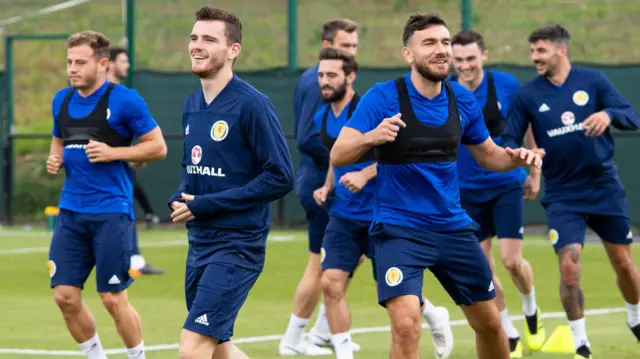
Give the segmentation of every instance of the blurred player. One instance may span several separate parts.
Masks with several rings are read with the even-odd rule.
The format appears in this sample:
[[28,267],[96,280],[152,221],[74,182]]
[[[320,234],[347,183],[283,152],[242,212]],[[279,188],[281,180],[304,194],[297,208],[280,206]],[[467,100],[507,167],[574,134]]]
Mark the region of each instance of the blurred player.
[[[217,8],[203,7],[196,12],[196,20],[189,38],[189,51],[193,72],[201,81],[202,89],[188,96],[184,105],[183,116],[184,140],[183,173],[181,185],[169,201],[174,222],[187,221],[189,249],[186,265],[185,292],[188,313],[181,335],[179,349],[181,358],[229,358],[232,347],[228,342],[233,335],[235,320],[248,295],[264,266],[266,242],[270,227],[271,202],[280,199],[293,189],[294,171],[286,141],[273,105],[268,98],[233,73],[233,64],[240,54],[242,38],[242,24],[234,14]],[[231,357],[244,354],[239,351]]]
[[331,165],[336,168],[353,163],[371,148],[375,147],[377,165],[377,183],[373,221],[370,231],[374,244],[379,303],[387,309],[391,321],[392,341],[390,358],[417,358],[420,333],[420,311],[424,268],[429,268],[465,314],[476,335],[478,357],[484,359],[505,359],[509,357],[509,347],[494,300],[495,293],[490,266],[475,235],[477,227],[460,206],[456,167],[457,151],[461,141],[465,144],[479,163],[489,170],[505,172],[526,164],[540,167],[540,156],[523,148],[504,150],[492,141],[484,123],[482,112],[472,94],[460,85],[446,81],[451,63],[451,37],[444,21],[436,14],[410,16],[403,31],[403,56],[411,66],[411,72],[395,80],[376,84],[361,100],[354,114],[342,130],[331,152]]
[[584,313],[584,296],[580,285],[582,247],[584,243],[586,227],[590,227],[602,240],[617,277],[617,282],[628,309],[628,324],[636,338],[640,339],[640,275],[632,257],[631,248],[632,239],[624,187],[618,178],[616,165],[613,161],[614,143],[609,126],[622,130],[636,130],[640,124],[640,117],[601,71],[572,66],[568,57],[570,36],[568,31],[560,25],[539,28],[531,34],[528,40],[531,45],[531,58],[539,76],[522,87],[515,95],[511,107],[504,146],[519,146],[526,129],[531,124],[537,145],[546,152],[543,174],[545,179],[545,192],[542,200],[547,216],[550,239],[557,254],[561,274],[560,297],[572,329],[576,352],[575,359],[591,358],[590,344],[587,337]]
[[[329,194],[335,192],[334,202],[331,207],[329,222],[322,243],[321,259],[323,272],[322,285],[333,345],[338,359],[348,359],[353,358],[350,329],[350,315],[346,300],[346,293],[350,278],[356,270],[361,255],[371,256],[368,230],[373,219],[373,207],[376,185],[376,165],[373,150],[369,150],[354,164],[337,168],[330,167],[325,184],[314,192],[314,199],[321,207],[325,202]],[[329,47],[320,50],[318,74],[323,99],[329,103],[316,112],[315,120],[323,145],[330,151],[341,129],[357,107],[359,96],[352,87],[359,67],[353,56],[341,50]],[[453,346],[453,336],[449,321],[449,313],[445,307],[436,308],[424,297],[424,304],[422,314],[430,325],[435,353],[438,358],[448,358]]]
[[[309,334],[309,341],[302,340],[309,320],[320,298],[322,273],[320,259],[320,254],[324,232],[328,222],[328,210],[331,200],[323,207],[318,206],[313,198],[313,192],[324,184],[329,165],[329,153],[322,145],[314,120],[314,115],[324,103],[322,99],[318,82],[318,65],[316,64],[302,75],[296,87],[294,97],[295,132],[297,145],[300,155],[300,163],[296,187],[296,193],[305,212],[308,223],[309,256],[307,266],[295,292],[293,312],[284,336],[280,344],[280,355],[331,355],[331,350],[319,346],[330,346],[331,342],[325,307],[321,305],[316,322]],[[357,24],[347,19],[338,19],[323,24],[322,47],[335,47],[356,55],[358,42]],[[361,348],[355,343],[351,343],[356,352]]]
[[[111,47],[109,53],[109,65],[107,71],[107,80],[118,85],[127,78],[130,65],[127,52],[124,48],[118,47]],[[134,222],[132,240],[131,275],[135,277],[145,274],[157,274],[159,275],[165,272],[161,269],[155,268],[146,262],[139,249],[137,233],[137,229]],[[154,215],[147,197],[142,187],[136,179],[135,170],[145,164],[137,164],[133,162],[129,164],[132,168],[133,195],[137,199],[145,213],[145,222],[155,224],[159,221],[158,217]]]
[[[131,234],[134,219],[131,179],[127,162],[145,162],[165,158],[167,149],[161,130],[151,116],[143,99],[134,91],[106,81],[110,41],[102,34],[90,30],[72,35],[67,41],[67,73],[72,86],[59,91],[53,98],[53,135],[47,166],[48,173],[56,174],[63,166],[66,176],[59,203],[60,210],[51,244],[48,264],[55,301],[60,308],[70,333],[90,359],[101,359],[106,357],[96,330],[95,320],[80,296],[85,282],[95,264],[97,288],[105,307],[115,321],[116,327],[126,346],[129,358],[145,358],[140,317],[127,300],[127,289],[133,281],[129,274]],[[140,143],[132,146],[133,137],[138,137]]]
[[[523,350],[519,332],[512,323],[505,305],[502,285],[495,273],[495,266],[491,250],[491,238],[497,235],[502,262],[509,273],[523,300],[522,309],[526,319],[525,341],[531,350],[540,350],[545,341],[545,334],[536,301],[531,265],[522,257],[522,244],[524,224],[524,198],[534,200],[540,187],[540,171],[532,167],[529,178],[522,167],[509,172],[492,172],[485,169],[476,162],[471,153],[465,146],[460,146],[458,152],[458,172],[461,201],[461,206],[480,227],[478,238],[492,269],[494,286],[496,290],[496,300],[504,329],[509,339],[511,358],[522,358]],[[458,76],[454,77],[460,84],[472,92],[483,109],[485,123],[493,140],[500,145],[506,124],[505,120],[512,97],[519,87],[518,81],[511,75],[497,71],[484,71],[483,65],[488,56],[483,37],[475,31],[461,31],[452,38],[453,64]]]

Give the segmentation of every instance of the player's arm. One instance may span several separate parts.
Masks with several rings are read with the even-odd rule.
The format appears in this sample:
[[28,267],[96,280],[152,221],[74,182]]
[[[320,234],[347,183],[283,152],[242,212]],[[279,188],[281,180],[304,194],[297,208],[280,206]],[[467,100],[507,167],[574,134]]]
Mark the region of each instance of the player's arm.
[[334,190],[335,186],[335,174],[332,166],[329,167],[325,181],[322,187],[319,188],[313,191],[313,198],[316,203],[321,206],[325,203],[329,194]]
[[336,167],[340,167],[354,163],[366,152],[372,147],[388,142],[394,141],[400,128],[407,126],[401,121],[399,113],[386,119],[382,107],[383,100],[380,90],[373,88],[363,96],[351,118],[342,129],[332,148],[330,156],[331,166]]
[[366,185],[368,181],[377,176],[377,162],[370,165],[359,171],[347,173],[340,178],[340,183],[346,187],[352,192],[356,193],[360,191]]
[[313,158],[315,163],[327,163],[329,160],[329,153],[322,144],[320,138],[315,122],[314,116],[318,107],[321,102],[321,94],[319,85],[316,83],[296,88],[295,101],[297,102],[295,111],[299,108],[299,116],[295,134],[297,147],[299,151]]
[[248,115],[247,122],[247,140],[262,168],[262,172],[252,180],[245,185],[206,195],[196,195],[193,200],[186,203],[190,211],[196,218],[202,218],[222,213],[247,210],[253,207],[274,201],[283,197],[293,189],[294,183],[294,170],[286,140],[274,107],[267,99],[253,106]]
[[591,136],[598,136],[602,134],[611,123],[617,130],[630,131],[637,130],[640,125],[640,116],[632,107],[626,98],[617,90],[606,76],[600,72],[599,77],[596,81],[596,89],[598,105],[602,110],[592,115],[582,123],[586,128],[585,134]]
[[48,174],[57,174],[62,165],[63,161],[64,143],[57,119],[57,114],[61,104],[61,94],[59,93],[54,96],[52,103],[52,116],[53,120],[52,137],[49,155],[46,163]]

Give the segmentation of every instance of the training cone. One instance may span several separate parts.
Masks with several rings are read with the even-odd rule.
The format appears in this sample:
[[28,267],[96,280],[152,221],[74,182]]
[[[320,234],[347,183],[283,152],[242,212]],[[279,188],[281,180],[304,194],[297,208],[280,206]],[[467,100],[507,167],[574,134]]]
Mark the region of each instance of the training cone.
[[570,326],[566,325],[560,325],[555,328],[552,334],[547,340],[541,350],[541,352],[550,353],[575,353],[574,341],[572,333]]

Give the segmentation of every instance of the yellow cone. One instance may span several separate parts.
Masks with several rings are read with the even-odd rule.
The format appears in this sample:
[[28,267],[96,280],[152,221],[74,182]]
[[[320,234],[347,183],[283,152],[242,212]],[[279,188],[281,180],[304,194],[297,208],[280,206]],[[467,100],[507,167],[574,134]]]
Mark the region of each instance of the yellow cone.
[[570,326],[566,325],[560,325],[555,328],[552,334],[545,343],[541,350],[542,352],[551,353],[575,353],[574,341],[572,333]]

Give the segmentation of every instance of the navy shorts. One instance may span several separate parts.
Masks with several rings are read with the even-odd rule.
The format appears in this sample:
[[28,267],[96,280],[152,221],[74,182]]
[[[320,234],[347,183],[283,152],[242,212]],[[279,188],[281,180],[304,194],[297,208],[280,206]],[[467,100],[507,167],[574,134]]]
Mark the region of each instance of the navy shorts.
[[614,244],[631,244],[633,240],[626,201],[623,197],[622,199],[612,200],[608,203],[601,203],[606,209],[597,213],[570,211],[560,203],[553,203],[545,206],[549,231],[549,238],[556,253],[562,248],[570,244],[577,244],[584,245],[585,236],[587,227],[591,228],[602,240]]
[[504,238],[515,239],[523,239],[524,227],[524,207],[523,188],[519,183],[517,187],[501,187],[484,190],[460,190],[460,202],[462,207],[472,219],[480,228],[477,233],[479,242],[496,236],[500,239]]
[[328,209],[330,206],[330,199],[323,208],[317,204],[313,198],[313,190],[312,192],[299,195],[300,202],[305,212],[308,225],[309,252],[316,254],[320,254],[322,246],[322,242],[327,225],[329,221],[329,213]]
[[233,335],[234,326],[238,313],[245,302],[250,291],[260,275],[260,271],[245,268],[232,263],[220,262],[213,262],[205,266],[199,267],[191,267],[187,266],[185,276],[185,296],[188,313],[183,328],[218,340],[222,343],[230,340]]
[[95,266],[96,271],[97,292],[121,292],[130,286],[133,281],[129,274],[130,264],[131,237],[133,222],[127,214],[119,213],[91,214],[74,212],[61,209],[58,215],[56,225],[50,247],[48,265],[51,279],[50,284],[51,288],[60,285],[68,285],[83,289],[86,280]]
[[330,216],[328,225],[326,229],[322,244],[321,258],[322,270],[333,269],[338,269],[352,274],[356,269],[359,259],[363,254],[370,257],[369,229],[371,222],[369,221],[348,220],[335,216]]
[[435,276],[457,305],[470,305],[475,302],[491,300],[495,297],[495,293],[490,266],[472,228],[446,233],[437,233],[405,227],[401,227],[378,223],[372,227],[371,236],[375,238],[375,262],[377,274],[378,302],[384,307],[386,301],[397,296],[416,295],[422,305],[423,279],[424,270],[428,268]]

